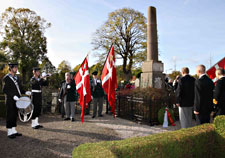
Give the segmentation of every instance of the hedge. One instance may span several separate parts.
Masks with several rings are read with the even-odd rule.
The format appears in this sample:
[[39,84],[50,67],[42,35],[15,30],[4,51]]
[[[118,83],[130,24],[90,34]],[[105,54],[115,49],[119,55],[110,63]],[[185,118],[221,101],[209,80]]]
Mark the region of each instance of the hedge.
[[205,124],[198,126],[190,128],[178,130],[176,131],[157,134],[144,137],[136,137],[123,140],[119,141],[108,141],[95,143],[91,143],[83,144],[74,149],[73,154],[73,158],[158,158],[164,157],[169,158],[180,157],[184,158],[201,157],[207,158],[218,157],[224,157],[225,150],[224,146],[225,142],[225,116],[221,117],[215,118],[214,124]]

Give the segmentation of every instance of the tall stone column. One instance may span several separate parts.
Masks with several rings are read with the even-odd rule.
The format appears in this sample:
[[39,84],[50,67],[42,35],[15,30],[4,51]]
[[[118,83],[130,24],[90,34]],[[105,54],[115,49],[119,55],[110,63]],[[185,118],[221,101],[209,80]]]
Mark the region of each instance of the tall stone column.
[[157,28],[156,9],[155,7],[150,6],[149,8],[148,6],[147,33],[147,61],[144,62],[142,66],[141,82],[141,86],[142,88],[149,87],[159,88],[160,89],[164,87],[164,76],[162,72],[163,72],[163,63],[160,61],[158,61],[158,45]]
[[152,7],[148,7],[148,15],[147,32],[147,61],[153,60],[154,61],[158,61],[158,47],[157,30],[157,25],[156,12],[156,8]]

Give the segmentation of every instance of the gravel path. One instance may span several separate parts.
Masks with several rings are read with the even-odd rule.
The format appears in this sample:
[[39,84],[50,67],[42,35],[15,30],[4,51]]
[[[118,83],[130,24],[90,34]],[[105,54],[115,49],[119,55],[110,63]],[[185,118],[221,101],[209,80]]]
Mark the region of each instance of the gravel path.
[[24,135],[15,139],[11,139],[7,138],[7,130],[5,127],[5,120],[0,117],[0,157],[3,158],[71,158],[73,149],[79,145],[85,143],[90,142],[88,143],[94,142],[116,140],[120,140],[126,138],[138,136],[144,136],[157,133],[164,132],[170,130],[175,130],[180,128],[179,124],[180,123],[176,122],[177,126],[174,127],[162,128],[162,126],[151,126],[143,125],[122,119],[118,118],[113,119],[112,115],[104,115],[104,117],[99,117],[92,119],[90,115],[85,116],[84,124],[82,124],[78,115],[76,115],[76,122],[67,121],[63,121],[60,115],[48,115],[44,115],[40,117],[40,124],[44,126],[44,128],[37,130],[31,129],[31,123],[22,123],[18,121],[17,131]]

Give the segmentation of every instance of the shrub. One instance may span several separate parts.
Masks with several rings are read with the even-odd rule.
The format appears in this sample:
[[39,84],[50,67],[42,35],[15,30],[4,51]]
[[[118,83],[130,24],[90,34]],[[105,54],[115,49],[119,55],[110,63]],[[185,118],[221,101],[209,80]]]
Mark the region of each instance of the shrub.
[[223,115],[219,116],[218,116],[214,119],[214,123],[216,134],[215,139],[216,137],[215,143],[213,147],[213,149],[215,152],[217,157],[219,157],[224,158],[225,156],[225,151],[224,153],[225,149],[225,116]]
[[143,158],[173,157],[181,157],[185,158],[196,157],[213,157],[212,145],[214,144],[214,139],[215,131],[213,125],[209,124],[203,124],[205,125],[198,126],[191,128],[170,132],[152,135],[144,137],[139,137],[131,138],[120,141],[113,141],[94,143],[85,144],[81,145],[74,149],[73,154],[73,158],[91,158],[95,157],[102,158]]

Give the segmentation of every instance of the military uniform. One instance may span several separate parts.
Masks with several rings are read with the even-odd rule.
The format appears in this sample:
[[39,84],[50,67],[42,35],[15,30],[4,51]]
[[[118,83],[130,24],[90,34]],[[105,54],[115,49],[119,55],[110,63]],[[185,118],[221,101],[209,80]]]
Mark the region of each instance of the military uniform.
[[[33,76],[30,81],[32,96],[32,102],[34,106],[33,114],[31,118],[32,120],[32,128],[37,129],[44,126],[39,125],[38,121],[38,117],[39,117],[41,113],[42,103],[42,90],[41,92],[42,86],[46,86],[48,85],[48,81],[43,79],[44,78],[37,77],[39,78],[36,78]],[[38,71],[41,69],[39,68],[34,68],[34,71]]]
[[[17,121],[18,110],[16,106],[16,100],[19,100],[19,97],[21,97],[21,93],[24,94],[24,92],[20,83],[19,78],[15,75],[7,74],[3,79],[3,93],[5,93],[6,97],[6,127],[8,130],[8,137],[11,138],[15,138],[15,136],[20,136],[23,134],[20,134],[16,131]],[[16,65],[17,67],[17,64],[9,64],[9,68],[11,65],[11,68]]]

